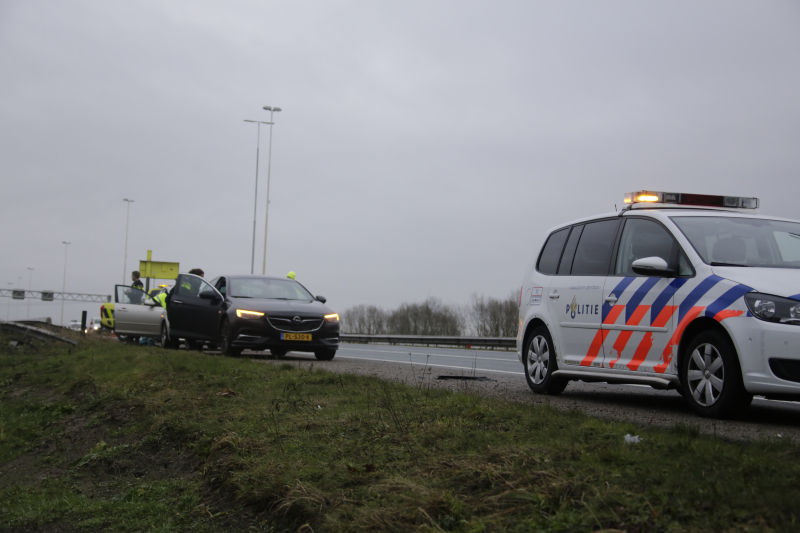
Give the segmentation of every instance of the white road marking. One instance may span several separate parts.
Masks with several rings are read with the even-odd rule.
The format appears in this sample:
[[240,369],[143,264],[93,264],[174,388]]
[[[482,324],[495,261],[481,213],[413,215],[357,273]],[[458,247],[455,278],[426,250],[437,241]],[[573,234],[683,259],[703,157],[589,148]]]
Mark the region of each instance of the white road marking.
[[518,359],[507,359],[483,357],[460,355],[435,354],[419,352],[408,352],[385,350],[364,349],[352,348],[350,347],[344,348],[340,346],[338,351],[347,350],[375,353],[389,353],[403,356],[408,354],[435,357],[465,358],[474,360],[475,359],[504,362],[510,362],[519,363]]
[[415,365],[419,367],[428,367],[447,368],[464,370],[499,373],[515,375],[519,375],[520,377],[524,377],[524,373],[522,371],[516,372],[497,370],[478,368],[453,366],[428,363],[429,364],[409,361],[401,361],[382,359],[377,359],[362,357],[354,357],[342,356],[337,354],[336,358],[343,358],[359,360],[363,360],[384,362]]

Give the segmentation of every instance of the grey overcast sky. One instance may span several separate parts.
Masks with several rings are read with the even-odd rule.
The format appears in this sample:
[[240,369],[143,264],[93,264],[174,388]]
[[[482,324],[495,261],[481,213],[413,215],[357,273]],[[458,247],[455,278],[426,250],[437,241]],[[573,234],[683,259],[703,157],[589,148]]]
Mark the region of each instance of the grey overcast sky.
[[[180,262],[182,272],[201,266],[207,276],[250,272],[256,156],[256,127],[243,119],[270,120],[264,105],[279,106],[273,132],[267,273],[283,276],[292,269],[314,294],[324,294],[337,311],[361,303],[390,307],[435,296],[448,303],[465,303],[473,293],[502,297],[519,285],[525,266],[547,229],[567,220],[620,208],[624,192],[643,189],[759,196],[766,214],[797,218],[800,141],[800,3],[793,1],[402,1],[124,1],[0,0],[0,287],[28,286],[31,266],[33,290],[61,290],[65,241],[70,241],[66,281],[67,291],[111,294],[114,284],[130,280],[123,270],[127,197],[131,200],[127,271],[132,271],[151,248],[155,260]],[[269,129],[262,126],[255,270],[260,273],[263,247]],[[0,299],[0,318],[26,315],[27,304]],[[30,315],[59,317],[61,304],[32,302]],[[97,316],[100,304],[68,304],[65,319],[77,318],[82,308]]]

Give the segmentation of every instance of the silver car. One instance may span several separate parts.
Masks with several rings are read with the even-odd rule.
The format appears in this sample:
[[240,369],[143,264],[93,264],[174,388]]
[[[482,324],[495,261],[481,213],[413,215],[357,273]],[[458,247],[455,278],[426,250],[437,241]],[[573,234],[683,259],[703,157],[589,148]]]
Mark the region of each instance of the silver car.
[[160,326],[166,314],[166,310],[148,294],[144,291],[130,286],[116,285],[115,290],[114,321],[114,331],[121,340],[133,340],[137,337],[147,337],[158,338],[160,334]]

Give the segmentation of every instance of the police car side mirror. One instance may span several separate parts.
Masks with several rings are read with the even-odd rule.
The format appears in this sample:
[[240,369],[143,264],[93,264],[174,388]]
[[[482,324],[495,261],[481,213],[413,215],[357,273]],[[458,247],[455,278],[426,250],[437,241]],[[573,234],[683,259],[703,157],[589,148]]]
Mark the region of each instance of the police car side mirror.
[[323,296],[319,296],[319,295],[314,298],[318,301],[319,301],[324,304],[328,300]]
[[653,256],[655,257],[648,257],[635,260],[632,264],[632,269],[634,273],[646,276],[673,277],[675,275],[675,271],[669,268],[668,263],[661,257]]

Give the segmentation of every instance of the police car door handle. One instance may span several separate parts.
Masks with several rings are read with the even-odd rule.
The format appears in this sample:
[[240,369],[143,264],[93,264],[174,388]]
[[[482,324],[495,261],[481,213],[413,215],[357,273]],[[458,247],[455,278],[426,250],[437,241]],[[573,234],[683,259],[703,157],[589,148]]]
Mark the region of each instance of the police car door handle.
[[558,299],[559,297],[559,295],[557,291],[554,291],[550,293],[549,296],[551,299]]
[[613,293],[612,294],[606,297],[605,296],[605,301],[611,303],[616,302],[618,299]]

